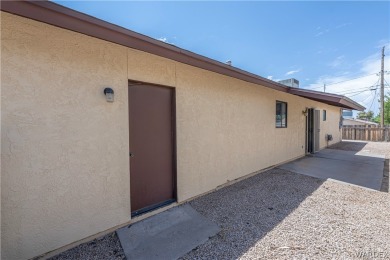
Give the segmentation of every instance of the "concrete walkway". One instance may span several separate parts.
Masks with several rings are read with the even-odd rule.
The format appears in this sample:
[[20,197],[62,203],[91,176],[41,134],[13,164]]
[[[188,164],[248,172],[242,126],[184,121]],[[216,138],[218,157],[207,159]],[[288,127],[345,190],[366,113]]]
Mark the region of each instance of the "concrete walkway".
[[385,156],[381,155],[374,155],[364,151],[364,150],[358,152],[352,151],[347,151],[331,149],[324,149],[319,152],[283,165],[278,168],[322,179],[332,179],[360,186],[380,191],[383,175]]

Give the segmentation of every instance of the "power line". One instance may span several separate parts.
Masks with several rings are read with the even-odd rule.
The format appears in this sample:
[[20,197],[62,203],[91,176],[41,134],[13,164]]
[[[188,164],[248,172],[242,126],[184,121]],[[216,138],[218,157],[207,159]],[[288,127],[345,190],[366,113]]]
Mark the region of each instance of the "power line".
[[351,95],[348,97],[353,97],[368,91],[371,91],[371,89],[366,89],[368,90],[358,91],[360,92],[355,92],[344,94],[345,95],[353,94],[355,95]]
[[370,96],[369,94],[363,101],[360,102],[362,103],[366,103],[364,102],[372,96],[372,91]]
[[364,92],[367,91],[376,90],[371,88],[374,87],[378,87],[378,85],[377,85],[379,81],[379,79],[374,83],[376,84],[374,84],[367,89],[367,87],[352,90],[346,90],[339,92],[334,92],[332,93],[344,95],[357,93],[359,94]]
[[377,85],[377,83],[371,86],[367,87],[366,87],[350,90],[345,90],[338,92],[332,92],[332,93],[336,94],[340,94],[351,93],[349,92],[353,91],[351,92],[356,91],[368,89],[371,89],[373,87],[377,87],[380,85]]
[[376,98],[377,90],[376,88],[372,102],[369,109],[367,110],[370,111],[373,104]]
[[327,86],[341,83],[354,80],[356,79],[365,77],[370,76],[378,73],[373,73],[371,74],[370,74],[354,78],[338,82],[334,83],[327,84]]
[[[331,84],[326,84],[326,86],[333,85],[345,82],[350,81],[361,78],[369,76],[376,74],[378,73],[372,73],[370,74],[369,74],[357,77],[351,79],[345,80],[339,82],[329,83]],[[309,90],[312,89],[316,89],[323,88],[323,86],[318,86],[320,87],[308,88]]]
[[386,80],[385,78],[384,80],[389,87],[390,85]]
[[[374,88],[376,89],[367,89],[365,90],[352,92],[343,94],[344,95],[353,94],[355,94],[348,97],[352,97],[368,91],[371,91],[379,89],[379,87]],[[390,87],[384,87],[386,88],[390,88]]]
[[[355,96],[364,92],[377,90],[380,86],[378,85],[374,85],[376,86],[372,86],[367,89],[368,88],[363,88],[357,91],[353,90],[355,91],[346,92],[344,93],[340,93],[334,92],[334,94],[337,94],[342,95],[357,94],[352,96]],[[385,87],[385,88],[389,88],[390,86],[389,84],[389,87]],[[374,87],[376,88],[371,88]]]

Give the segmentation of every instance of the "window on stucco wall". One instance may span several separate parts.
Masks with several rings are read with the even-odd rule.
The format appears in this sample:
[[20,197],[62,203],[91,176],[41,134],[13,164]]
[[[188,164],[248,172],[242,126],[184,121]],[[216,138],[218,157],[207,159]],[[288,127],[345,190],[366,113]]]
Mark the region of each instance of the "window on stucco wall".
[[326,115],[326,110],[323,110],[323,121],[326,121],[327,113]]
[[286,102],[276,101],[276,128],[287,128],[287,104]]

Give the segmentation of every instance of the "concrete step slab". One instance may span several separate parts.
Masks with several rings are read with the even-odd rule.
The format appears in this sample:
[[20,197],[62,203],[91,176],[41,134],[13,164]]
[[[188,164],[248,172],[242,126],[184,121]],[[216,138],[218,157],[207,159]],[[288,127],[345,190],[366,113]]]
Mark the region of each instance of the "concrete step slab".
[[175,207],[129,226],[122,228],[116,231],[127,259],[177,259],[198,246],[204,243],[211,237],[217,234],[221,230],[218,226],[200,214],[188,204]]

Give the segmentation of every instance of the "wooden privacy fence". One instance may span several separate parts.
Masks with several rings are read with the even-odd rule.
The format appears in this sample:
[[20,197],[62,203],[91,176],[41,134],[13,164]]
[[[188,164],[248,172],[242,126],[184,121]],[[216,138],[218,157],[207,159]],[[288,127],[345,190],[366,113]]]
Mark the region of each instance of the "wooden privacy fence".
[[342,131],[342,139],[351,140],[373,141],[382,142],[390,142],[390,126],[381,127],[379,126],[343,126]]

